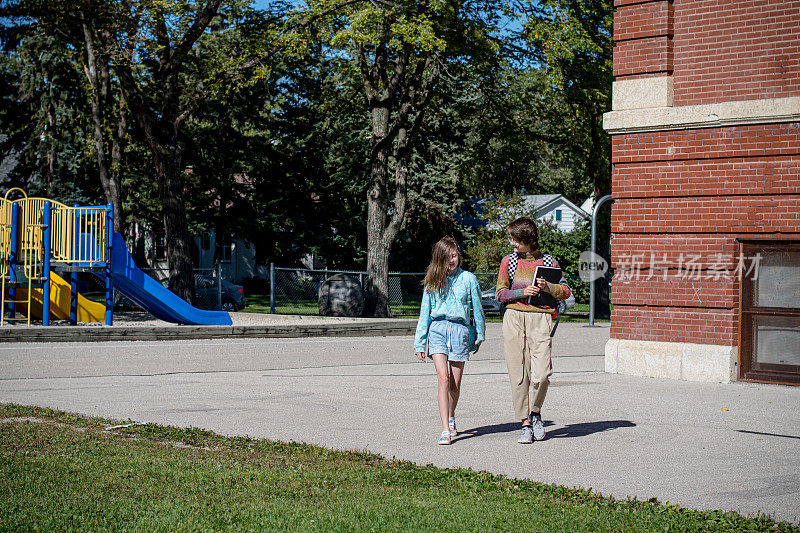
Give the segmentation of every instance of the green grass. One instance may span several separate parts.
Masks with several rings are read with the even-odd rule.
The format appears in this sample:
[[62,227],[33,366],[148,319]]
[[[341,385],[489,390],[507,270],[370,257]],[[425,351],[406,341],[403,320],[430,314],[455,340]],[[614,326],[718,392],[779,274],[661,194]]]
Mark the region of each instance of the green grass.
[[[318,315],[318,305],[316,301],[297,301],[287,304],[279,300],[274,312],[280,314]],[[417,319],[419,315],[420,299],[409,298],[400,305],[391,306],[395,318]],[[251,313],[270,313],[270,302],[268,294],[250,294],[246,296],[247,306],[241,311]],[[588,322],[589,304],[578,303],[561,318],[561,322]],[[503,322],[501,317],[488,315],[487,322]],[[609,319],[596,319],[596,322],[609,322]]]
[[0,530],[141,531],[262,531],[266,530],[337,531],[455,531],[498,530],[527,531],[798,531],[798,527],[764,517],[746,518],[734,513],[694,511],[656,501],[616,500],[593,493],[462,469],[442,469],[389,460],[369,453],[339,452],[303,444],[220,436],[200,429],[180,429],[149,424],[106,430],[119,423],[33,407],[0,404]]
[[[282,299],[276,298],[275,314],[282,314],[319,315],[318,301],[314,300],[296,300],[292,302],[287,302]],[[241,311],[251,313],[270,313],[270,303],[269,294],[247,294],[246,299],[247,306]],[[403,304],[390,306],[396,318],[406,318],[410,317],[417,318],[420,306],[420,299],[403,301]]]

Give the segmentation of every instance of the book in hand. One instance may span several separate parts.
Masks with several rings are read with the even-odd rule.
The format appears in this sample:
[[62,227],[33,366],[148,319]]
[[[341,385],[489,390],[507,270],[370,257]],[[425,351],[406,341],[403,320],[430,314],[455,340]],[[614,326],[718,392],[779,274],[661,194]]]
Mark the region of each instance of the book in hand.
[[[544,278],[548,283],[559,284],[562,278],[562,271],[560,268],[544,266],[537,266],[534,273],[534,284],[538,278]],[[539,294],[529,297],[528,304],[538,307],[556,308],[557,304],[557,299],[542,289],[541,288]]]

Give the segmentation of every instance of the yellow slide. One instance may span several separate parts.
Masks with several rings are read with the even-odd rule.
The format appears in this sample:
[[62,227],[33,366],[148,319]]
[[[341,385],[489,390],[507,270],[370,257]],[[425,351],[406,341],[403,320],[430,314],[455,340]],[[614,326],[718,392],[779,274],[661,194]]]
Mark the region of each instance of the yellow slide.
[[[55,272],[51,272],[50,308],[52,318],[68,321],[70,313],[70,300],[71,286],[69,282],[58,276]],[[78,293],[77,322],[103,322],[105,318],[105,306],[87,299]],[[41,289],[34,289],[31,305],[31,312],[32,318],[41,319],[43,302],[43,294]],[[17,289],[18,299],[25,299],[25,289]],[[21,311],[27,311],[22,304],[17,304],[17,308]]]

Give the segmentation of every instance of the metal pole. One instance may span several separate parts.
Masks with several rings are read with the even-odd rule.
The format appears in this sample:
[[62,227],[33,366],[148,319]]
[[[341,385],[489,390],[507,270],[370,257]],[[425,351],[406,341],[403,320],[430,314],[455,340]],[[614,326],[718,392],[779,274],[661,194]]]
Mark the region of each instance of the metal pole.
[[270,262],[270,313],[273,314],[275,313],[275,274],[274,263]]
[[[598,200],[593,209],[591,228],[591,260],[594,261],[596,249],[596,222],[599,209],[606,201],[612,200],[612,195],[609,194],[602,197]],[[594,326],[595,302],[595,282],[599,280],[590,281],[590,299],[589,322],[589,326]]]
[[[73,266],[77,265],[83,256],[81,249],[81,240],[82,240],[80,224],[80,211],[76,208],[73,212],[73,244],[71,257]],[[76,325],[78,313],[78,275],[77,271],[71,271],[70,310],[70,317],[69,319],[70,325]],[[78,208],[79,204],[75,203],[72,207]]]
[[222,309],[222,295],[221,272],[221,263],[219,260],[216,267],[217,287],[217,309],[220,310]]
[[18,261],[19,245],[19,234],[20,228],[19,224],[20,214],[19,203],[14,202],[11,207],[12,216],[11,225],[9,265],[9,290],[8,317],[10,325],[15,323],[17,289],[17,277],[16,266]]
[[43,287],[42,291],[43,297],[42,326],[50,326],[50,298],[51,288],[50,284],[51,272],[51,237],[52,203],[48,200],[44,202],[43,213],[43,267],[42,271],[43,283]]
[[113,204],[109,202],[106,206],[105,241],[105,261],[106,259],[105,272],[106,291],[105,300],[106,305],[105,318],[105,324],[109,326],[113,325],[113,308],[114,300],[113,275],[113,250],[114,228],[114,217]]

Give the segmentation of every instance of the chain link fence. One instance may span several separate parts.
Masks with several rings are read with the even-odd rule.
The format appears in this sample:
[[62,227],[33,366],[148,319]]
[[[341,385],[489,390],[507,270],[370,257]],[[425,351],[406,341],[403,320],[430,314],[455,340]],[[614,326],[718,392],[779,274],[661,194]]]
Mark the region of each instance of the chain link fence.
[[[365,288],[367,277],[366,271],[323,270],[271,267],[274,283],[270,284],[270,312],[281,314],[318,314],[318,292],[320,284],[329,277],[338,274],[345,274],[358,281],[361,287]],[[395,316],[418,316],[423,289],[422,284],[425,272],[408,273],[390,272],[388,276],[388,294],[391,313]],[[475,273],[482,293],[489,290],[493,297],[497,276],[497,272]],[[588,303],[588,284],[576,277],[567,281],[576,294],[576,300],[580,303]],[[492,307],[484,305],[485,310]]]
[[[279,314],[318,314],[318,293],[320,284],[333,275],[344,274],[358,281],[363,291],[367,280],[367,273],[363,271],[331,270],[319,270],[273,267],[272,270],[274,282],[270,284],[270,311]],[[391,312],[396,315],[410,314],[419,310],[421,294],[421,281],[424,277],[424,273],[400,273],[390,272],[388,278],[388,294]],[[410,310],[416,306],[416,311]]]
[[[320,284],[333,275],[344,274],[358,281],[363,290],[367,280],[367,271],[337,270],[319,270],[276,267],[272,266],[270,271],[274,284],[268,279],[245,285],[245,295],[248,305],[256,304],[264,311],[280,314],[319,315],[318,293]],[[424,272],[390,272],[388,278],[388,294],[391,313],[395,316],[418,317],[423,289]],[[497,313],[498,307],[487,300],[493,297],[497,276],[497,272],[477,272],[476,276],[482,293],[487,293],[484,297],[484,308],[488,314]],[[575,294],[578,306],[567,314],[588,315],[589,285],[576,277],[570,277],[567,281]],[[84,289],[96,292],[101,297],[104,290],[102,280],[93,276],[82,276],[82,281],[88,282]],[[148,268],[142,270],[165,285],[168,275],[168,268]],[[114,306],[122,309],[138,309],[137,305],[120,294]],[[216,279],[216,269],[194,269],[195,273]],[[205,308],[216,309],[217,299],[207,302],[197,302]]]

